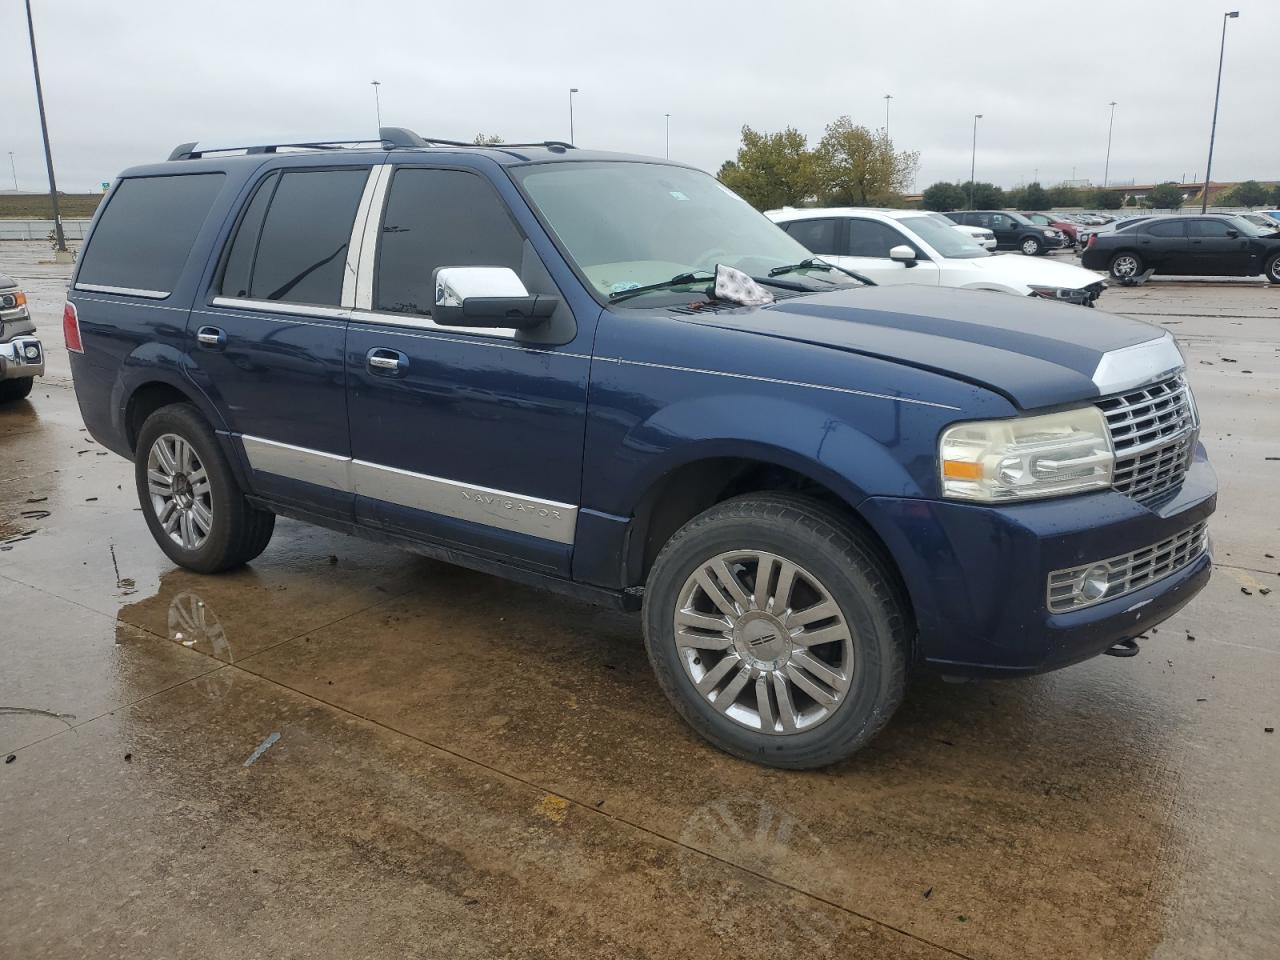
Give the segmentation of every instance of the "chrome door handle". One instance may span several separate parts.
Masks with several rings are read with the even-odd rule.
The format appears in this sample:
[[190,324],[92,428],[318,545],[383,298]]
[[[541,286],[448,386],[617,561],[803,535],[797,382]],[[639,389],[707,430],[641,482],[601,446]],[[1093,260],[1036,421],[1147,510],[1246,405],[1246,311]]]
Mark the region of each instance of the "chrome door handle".
[[375,348],[368,351],[366,355],[366,363],[369,370],[375,375],[396,377],[402,376],[407,369],[409,364],[407,356],[400,352],[384,348]]
[[201,326],[197,332],[196,339],[199,345],[210,348],[220,348],[226,345],[226,335],[224,331],[216,327],[210,326]]

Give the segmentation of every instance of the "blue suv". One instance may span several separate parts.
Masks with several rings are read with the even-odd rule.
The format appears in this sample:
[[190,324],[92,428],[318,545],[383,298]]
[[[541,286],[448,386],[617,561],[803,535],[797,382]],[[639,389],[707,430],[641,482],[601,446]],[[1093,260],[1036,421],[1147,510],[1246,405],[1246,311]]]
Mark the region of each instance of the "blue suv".
[[82,416],[97,441],[134,462],[142,512],[158,544],[177,565],[209,574],[251,561],[268,546],[277,515],[296,518],[594,601],[641,611],[646,647],[662,688],[693,729],[731,754],[779,767],[817,767],[853,754],[888,722],[918,666],[953,675],[1019,675],[1061,667],[1102,653],[1133,654],[1135,638],[1188,602],[1211,575],[1207,523],[1217,496],[1181,354],[1168,333],[1136,321],[1008,295],[908,286],[878,288],[814,256],[709,175],[688,166],[549,143],[476,147],[383,128],[380,142],[179,146],[168,162],[126,170],[101,206],[72,281],[63,322]]

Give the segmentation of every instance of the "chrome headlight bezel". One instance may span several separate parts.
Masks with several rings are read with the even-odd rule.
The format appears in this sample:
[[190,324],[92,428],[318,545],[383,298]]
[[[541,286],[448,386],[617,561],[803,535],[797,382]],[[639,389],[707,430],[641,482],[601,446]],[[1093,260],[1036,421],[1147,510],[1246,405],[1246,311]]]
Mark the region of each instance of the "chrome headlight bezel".
[[942,431],[938,445],[940,491],[944,498],[991,504],[1018,502],[1107,490],[1112,484],[1116,457],[1106,420],[1099,407],[1088,405],[1055,412],[1003,419],[969,421],[953,424]]

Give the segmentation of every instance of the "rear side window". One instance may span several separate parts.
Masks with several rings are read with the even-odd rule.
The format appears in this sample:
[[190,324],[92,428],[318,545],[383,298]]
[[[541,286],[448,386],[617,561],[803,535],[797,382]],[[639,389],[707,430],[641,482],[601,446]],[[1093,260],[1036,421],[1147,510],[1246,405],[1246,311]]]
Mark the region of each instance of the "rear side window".
[[433,270],[448,266],[499,266],[521,272],[524,237],[493,187],[479,175],[453,170],[407,168],[396,170],[389,190],[380,238],[375,287],[374,310],[429,315],[434,301]]
[[222,173],[208,173],[124,179],[116,188],[94,230],[89,245],[82,255],[76,286],[114,287],[153,296],[167,296],[174,290],[199,231],[225,178]]
[[794,221],[785,226],[786,232],[813,253],[821,255],[838,255],[842,252],[839,248],[840,220],[825,217],[824,219],[806,219]]
[[1158,221],[1150,224],[1147,228],[1147,232],[1152,236],[1170,238],[1185,237],[1185,220],[1173,220],[1171,221]]
[[340,306],[346,258],[355,215],[368,175],[368,168],[337,170],[293,170],[272,176],[259,187],[249,204],[229,251],[220,291],[225,296],[303,304]]

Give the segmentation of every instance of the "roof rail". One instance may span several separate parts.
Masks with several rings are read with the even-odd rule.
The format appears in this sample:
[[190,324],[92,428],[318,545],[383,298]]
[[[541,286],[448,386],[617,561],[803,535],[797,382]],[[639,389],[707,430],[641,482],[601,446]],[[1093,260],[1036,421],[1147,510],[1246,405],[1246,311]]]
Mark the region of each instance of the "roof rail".
[[480,144],[436,138],[423,138],[413,131],[400,127],[380,127],[378,137],[352,137],[348,136],[322,137],[304,139],[266,138],[250,143],[232,143],[217,141],[183,143],[174,148],[168,157],[170,161],[196,159],[211,153],[243,151],[247,154],[260,154],[275,153],[284,148],[322,150],[378,144],[385,149],[439,146],[503,149],[514,147],[544,147],[556,149],[576,149],[573,144],[556,140],[536,142]]

